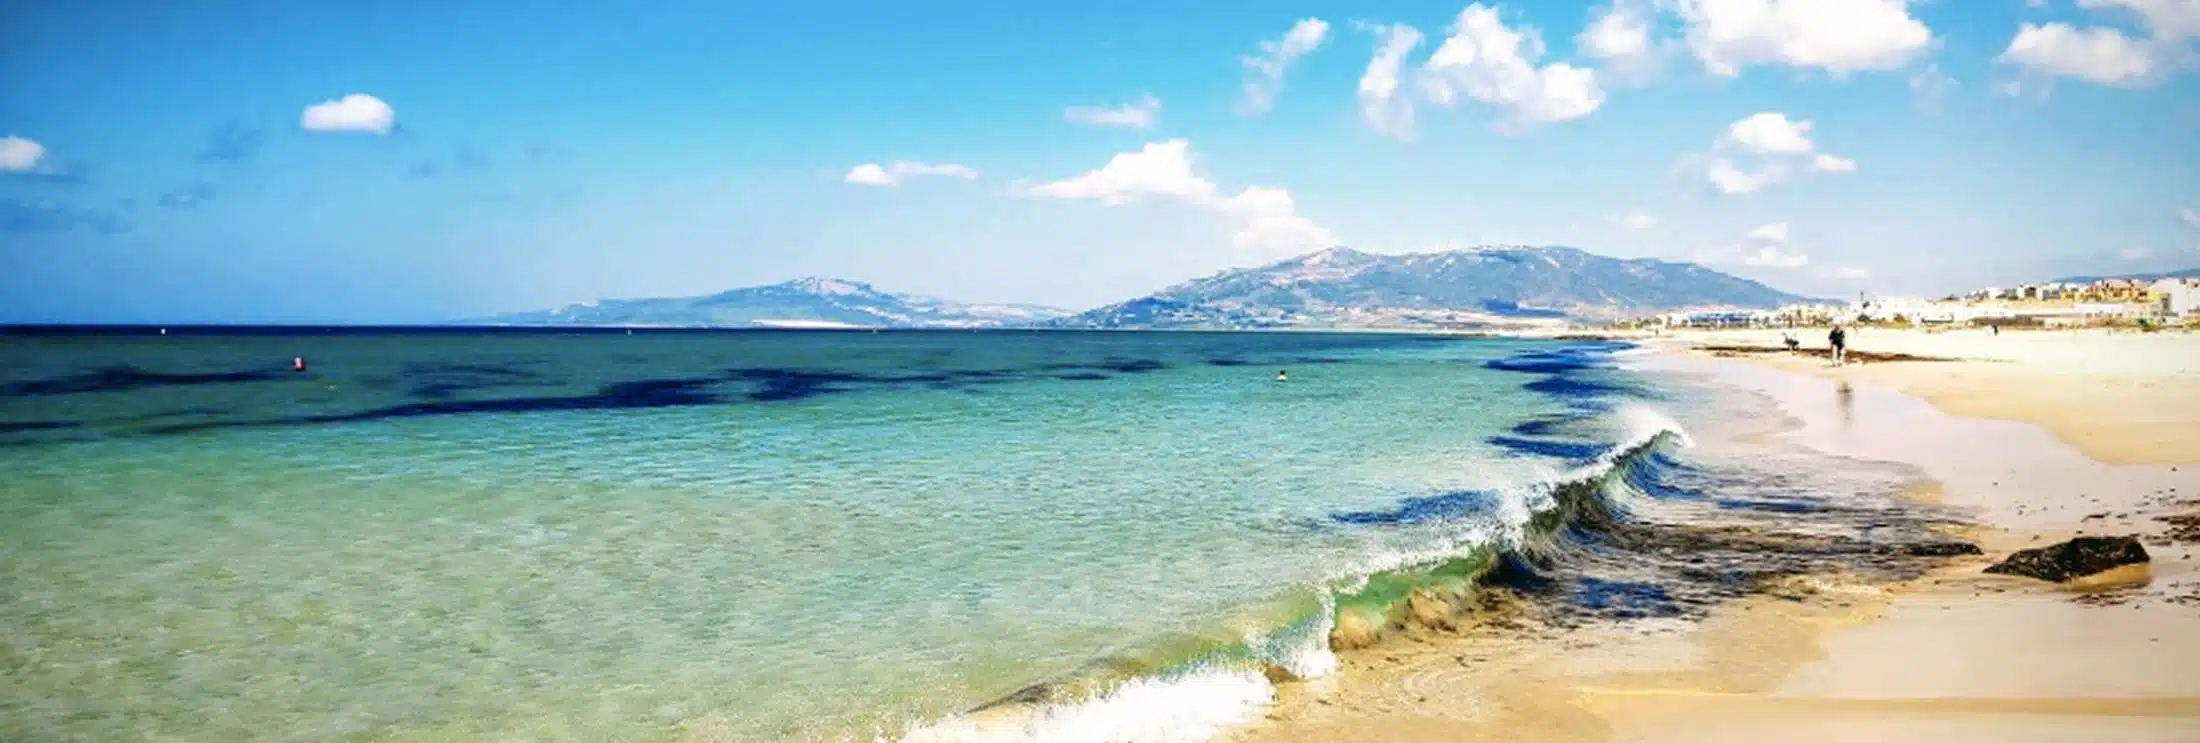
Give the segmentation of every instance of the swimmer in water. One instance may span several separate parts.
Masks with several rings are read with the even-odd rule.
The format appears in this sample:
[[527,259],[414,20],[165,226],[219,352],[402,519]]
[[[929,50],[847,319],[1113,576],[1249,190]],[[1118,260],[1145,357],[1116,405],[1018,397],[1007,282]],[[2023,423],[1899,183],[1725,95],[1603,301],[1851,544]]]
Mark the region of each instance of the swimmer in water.
[[302,357],[294,357],[293,362],[293,370],[299,372],[306,371],[307,367],[305,362]]
[[1276,376],[1276,381],[1281,382],[1288,381],[1287,371],[1279,370]]

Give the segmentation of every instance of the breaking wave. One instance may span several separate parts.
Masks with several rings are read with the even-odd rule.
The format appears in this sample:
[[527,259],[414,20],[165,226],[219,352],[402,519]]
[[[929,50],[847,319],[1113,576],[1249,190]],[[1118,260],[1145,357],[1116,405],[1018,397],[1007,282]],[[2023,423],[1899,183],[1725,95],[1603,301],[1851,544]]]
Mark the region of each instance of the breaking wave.
[[1532,579],[1536,569],[1596,543],[1600,536],[1629,518],[1632,506],[1660,496],[1659,473],[1676,465],[1669,453],[1694,444],[1679,424],[1651,408],[1635,407],[1616,411],[1626,435],[1587,462],[1506,489],[1453,493],[1409,499],[1388,511],[1337,514],[1333,520],[1348,527],[1416,529],[1426,536],[1416,548],[1384,550],[1339,568],[1328,580],[1280,600],[1284,622],[1229,642],[1211,642],[1098,664],[1088,673],[1035,686],[966,713],[900,731],[882,731],[876,740],[927,743],[950,741],[1076,743],[1201,740],[1256,719],[1275,696],[1278,683],[1324,677],[1340,668],[1339,652],[1372,646],[1413,624],[1447,628],[1455,618],[1475,611],[1481,587]]

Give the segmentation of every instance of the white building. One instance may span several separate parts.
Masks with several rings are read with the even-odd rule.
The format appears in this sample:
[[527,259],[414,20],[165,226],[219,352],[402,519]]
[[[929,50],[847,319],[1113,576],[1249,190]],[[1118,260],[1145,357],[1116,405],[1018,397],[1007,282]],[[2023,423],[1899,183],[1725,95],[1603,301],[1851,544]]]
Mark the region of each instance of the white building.
[[2156,298],[2155,310],[2161,315],[2167,317],[2185,317],[2200,314],[2200,286],[2188,281],[2172,278],[2165,278],[2154,283],[2149,289],[2149,296]]

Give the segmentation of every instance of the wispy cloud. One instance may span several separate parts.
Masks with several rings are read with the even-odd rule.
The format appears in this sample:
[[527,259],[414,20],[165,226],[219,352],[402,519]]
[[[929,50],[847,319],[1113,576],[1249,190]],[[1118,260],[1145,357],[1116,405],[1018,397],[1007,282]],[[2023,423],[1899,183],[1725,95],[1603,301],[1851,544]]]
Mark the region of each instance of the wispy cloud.
[[119,215],[109,212],[93,210],[81,210],[53,201],[32,202],[11,198],[0,198],[0,232],[66,232],[81,229],[104,235],[116,235],[130,232],[133,226]]
[[160,196],[156,203],[160,207],[172,209],[194,209],[215,197],[218,192],[213,184],[205,182],[198,182],[175,189]]
[[1300,20],[1280,38],[1259,42],[1257,54],[1240,58],[1246,74],[1239,110],[1246,115],[1262,115],[1271,110],[1282,88],[1285,75],[1293,61],[1319,48],[1327,38],[1329,23],[1312,17]]
[[1112,106],[1076,106],[1065,109],[1064,117],[1068,122],[1096,126],[1112,126],[1136,128],[1152,127],[1158,121],[1162,106],[1158,99],[1150,95],[1145,95],[1137,102]]
[[239,165],[255,159],[264,147],[267,137],[265,129],[251,126],[238,122],[229,122],[214,130],[196,156],[197,163],[206,164]]
[[1364,121],[1378,134],[1403,140],[1412,138],[1414,123],[1414,105],[1410,97],[1400,97],[1404,64],[1408,56],[1424,39],[1423,34],[1415,28],[1402,24],[1372,24],[1363,22],[1355,25],[1377,37],[1377,47],[1358,84],[1357,94],[1360,102]]
[[973,180],[979,176],[975,169],[959,164],[933,164],[911,161],[896,161],[884,166],[874,163],[864,163],[852,168],[843,179],[847,183],[876,187],[895,187],[912,177],[946,177]]

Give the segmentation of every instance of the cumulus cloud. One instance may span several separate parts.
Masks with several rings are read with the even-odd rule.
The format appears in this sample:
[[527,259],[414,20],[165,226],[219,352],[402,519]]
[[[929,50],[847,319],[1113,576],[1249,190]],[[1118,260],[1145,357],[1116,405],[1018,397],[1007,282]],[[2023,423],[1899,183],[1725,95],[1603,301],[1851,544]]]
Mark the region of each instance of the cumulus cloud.
[[391,106],[377,97],[362,93],[352,93],[337,99],[325,101],[308,106],[301,112],[300,123],[302,128],[311,131],[334,132],[366,132],[378,134],[387,134],[395,126],[395,112]]
[[2174,43],[2200,36],[2200,4],[2189,0],[2077,0],[2077,7],[2090,10],[2121,9],[2137,16],[2148,31],[2151,38],[2164,43]]
[[1358,27],[1377,36],[1377,47],[1359,83],[1357,93],[1364,121],[1378,134],[1403,139],[1412,137],[1414,110],[1411,99],[1399,99],[1403,67],[1407,57],[1423,40],[1423,35],[1415,28],[1402,24],[1377,24],[1359,23]]
[[1024,193],[1037,197],[1096,200],[1109,207],[1158,200],[1178,202],[1226,216],[1240,225],[1232,241],[1238,248],[1268,254],[1284,254],[1337,245],[1336,235],[1296,213],[1296,203],[1285,189],[1251,185],[1234,195],[1224,195],[1215,183],[1197,173],[1192,162],[1188,140],[1175,139],[1150,143],[1136,151],[1116,154],[1101,168],[1068,178],[1024,187]]
[[[2109,16],[2136,19],[2144,34],[2135,36],[2110,27],[2079,27],[2068,22],[2024,23],[1996,61],[2019,68],[2038,82],[2059,77],[2076,79],[2103,86],[2136,90],[2155,86],[2180,69],[2190,69],[2200,62],[2200,52],[2189,43],[2200,34],[2200,2],[2189,0],[2077,0],[2078,8]],[[2020,85],[2008,82],[2012,97],[2027,87],[2044,89],[2044,84]]]
[[1749,151],[1762,154],[1808,154],[1816,147],[1807,135],[1813,125],[1808,121],[1791,121],[1781,112],[1759,112],[1731,124],[1726,135],[1729,140]]
[[2132,247],[2119,251],[2118,256],[2120,259],[2128,261],[2139,261],[2151,258],[2154,255],[2150,249],[2143,247]]
[[1265,114],[1271,109],[1282,88],[1285,75],[1292,61],[1319,48],[1326,39],[1330,24],[1320,19],[1311,17],[1300,20],[1280,38],[1259,42],[1257,54],[1241,57],[1246,74],[1240,110],[1247,115]]
[[1137,128],[1150,127],[1158,121],[1162,105],[1158,99],[1149,94],[1142,97],[1138,102],[1112,106],[1080,106],[1067,108],[1064,113],[1065,120],[1074,123],[1096,126],[1115,126]]
[[874,163],[866,163],[853,167],[844,178],[845,183],[878,187],[895,187],[911,177],[949,177],[969,180],[978,178],[977,171],[967,166],[958,164],[930,164],[912,161],[896,161],[884,166]]
[[2158,82],[2158,70],[2153,50],[2146,43],[2126,36],[2116,29],[2100,27],[2081,29],[2065,23],[2053,22],[2045,24],[2024,24],[1996,61],[2017,66],[2038,75],[2074,78],[2105,86],[2123,88],[2145,88]]
[[1635,212],[1622,216],[1619,221],[1622,227],[1629,230],[1644,230],[1654,228],[1657,223],[1656,217],[1645,213]]
[[1607,84],[1637,84],[1650,80],[1676,46],[1674,42],[1657,38],[1654,34],[1657,15],[1646,0],[1616,0],[1610,5],[1601,7],[1592,13],[1591,20],[1575,38],[1576,48],[1581,55],[1600,61],[1600,70],[1609,74]]
[[0,139],[0,172],[15,173],[29,173],[37,171],[46,153],[45,147],[37,141],[22,137],[11,135]]
[[1634,7],[1615,4],[1598,11],[1576,40],[1577,45],[1586,56],[1599,59],[1614,59],[1631,57],[1648,53],[1653,49],[1650,22]]
[[1750,171],[1741,169],[1730,159],[1723,157],[1713,157],[1708,168],[1707,177],[1710,183],[1723,194],[1733,196],[1750,194],[1785,180],[1789,168],[1779,163],[1769,163],[1761,169]]
[[1763,225],[1748,232],[1747,237],[1752,240],[1765,243],[1784,243],[1788,241],[1790,232],[1790,225],[1787,221]]
[[[1812,136],[1813,125],[1811,121],[1791,119],[1783,113],[1767,111],[1754,114],[1730,124],[1713,143],[1712,155],[1691,155],[1705,164],[1705,176],[1714,188],[1725,195],[1742,195],[1756,192],[1785,180],[1799,168],[1807,167],[1812,171],[1828,173],[1850,173],[1858,167],[1854,160],[1820,152]],[[1736,160],[1737,156],[1757,163],[1754,167],[1746,168]]]
[[2179,209],[2179,216],[2180,220],[2189,227],[2200,231],[2200,212],[2193,209]]
[[1735,77],[1750,66],[1774,66],[1820,70],[1839,77],[1863,71],[1887,71],[1905,68],[1928,52],[1935,40],[1931,29],[1909,13],[1909,0],[1669,0],[1668,6],[1683,24],[1686,47],[1708,72],[1721,77]]
[[1606,98],[1594,71],[1560,62],[1536,66],[1547,50],[1536,28],[1524,26],[1515,29],[1505,25],[1496,9],[1476,2],[1463,9],[1449,28],[1449,35],[1423,67],[1422,85],[1430,102],[1450,108],[1470,99],[1501,109],[1507,114],[1507,128],[1516,130],[1540,124],[1570,121],[1588,116],[1599,108]]

